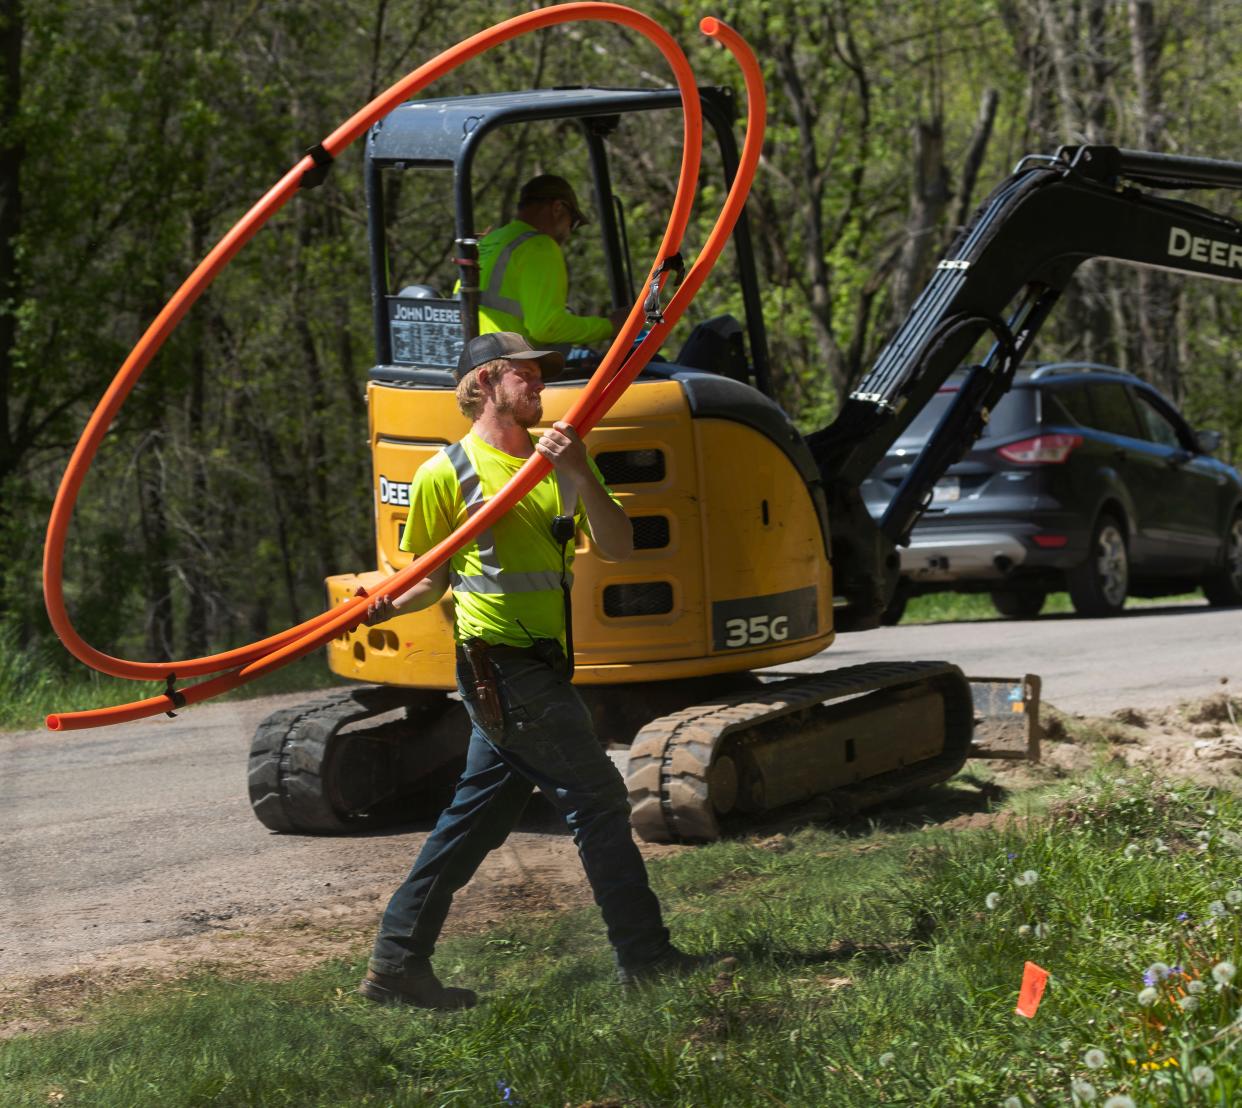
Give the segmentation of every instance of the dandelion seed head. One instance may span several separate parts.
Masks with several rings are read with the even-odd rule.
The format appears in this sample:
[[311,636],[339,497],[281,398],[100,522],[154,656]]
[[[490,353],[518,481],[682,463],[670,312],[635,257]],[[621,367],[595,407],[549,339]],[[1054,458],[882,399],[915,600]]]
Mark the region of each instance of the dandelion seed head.
[[1008,1096],[1003,1103],[1002,1108],[1023,1108],[1021,1100],[1016,1096]]
[[1128,859],[1133,859],[1140,853],[1141,849],[1138,844],[1130,843],[1125,848],[1123,852],[1125,857]]
[[1231,906],[1237,906],[1242,905],[1242,889],[1235,888],[1229,890],[1225,895],[1225,902]]
[[892,1066],[896,1060],[896,1055],[892,1052],[885,1052],[878,1057],[879,1066],[886,1067]]
[[1075,1079],[1072,1083],[1072,1091],[1075,1097],[1079,1100],[1087,1103],[1094,1102],[1097,1094],[1094,1086],[1089,1082],[1083,1079]]
[[1191,1012],[1198,1008],[1200,1002],[1198,997],[1193,995],[1187,995],[1179,998],[1178,1003],[1179,1007],[1184,1011]]
[[1154,962],[1148,966],[1144,973],[1144,981],[1148,984],[1153,984],[1168,976],[1171,971],[1169,966],[1162,962]]
[[1034,869],[1029,869],[1022,874],[1022,876],[1026,885],[1033,885],[1037,883],[1039,879],[1039,874]]
[[1191,1072],[1191,1080],[1194,1085],[1201,1088],[1205,1088],[1211,1085],[1215,1079],[1215,1075],[1213,1070],[1210,1066],[1204,1065],[1194,1066]]
[[993,910],[999,905],[1001,898],[1000,893],[995,891],[988,894],[985,899],[985,904],[988,910]]
[[1084,1053],[1083,1058],[1084,1063],[1089,1070],[1098,1070],[1104,1067],[1107,1062],[1107,1058],[1104,1052],[1098,1048],[1090,1048]]
[[1211,915],[1215,917],[1223,916],[1227,914],[1228,910],[1224,902],[1219,900],[1214,900],[1208,906],[1208,910]]
[[1206,989],[1204,982],[1197,980],[1191,980],[1186,987],[1187,991],[1192,994],[1202,994]]
[[1030,937],[1032,933],[1032,929],[1030,925],[1024,924],[1019,926],[1018,931],[1019,937],[1024,938]]
[[1103,1108],[1135,1108],[1135,1103],[1133,1099],[1127,1095],[1121,1094],[1115,1094],[1103,1102]]
[[1148,1007],[1155,1003],[1159,995],[1157,990],[1153,987],[1147,987],[1139,992],[1137,998],[1140,1005],[1144,1007]]
[[1222,985],[1229,985],[1232,981],[1236,974],[1236,967],[1232,962],[1226,961],[1221,961],[1214,966],[1212,970],[1212,976],[1215,981]]

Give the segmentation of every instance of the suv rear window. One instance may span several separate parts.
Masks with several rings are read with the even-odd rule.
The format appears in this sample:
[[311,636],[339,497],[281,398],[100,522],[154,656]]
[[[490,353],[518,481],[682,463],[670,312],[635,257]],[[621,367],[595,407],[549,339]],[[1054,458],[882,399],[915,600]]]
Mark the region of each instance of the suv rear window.
[[1137,438],[1144,438],[1128,393],[1123,384],[1108,382],[1094,382],[1087,385],[1093,412],[1091,426],[1108,433]]
[[[1035,409],[1036,393],[1034,389],[1017,386],[1001,397],[981,435],[981,439],[1008,437],[1034,427],[1037,422]],[[957,388],[941,389],[927,404],[893,446],[906,450],[917,449],[925,443],[949,407],[957,392]]]
[[1045,402],[1051,401],[1045,409],[1045,422],[1063,422],[1062,415],[1068,415],[1068,421],[1083,426],[1092,426],[1092,420],[1090,402],[1084,387],[1080,385],[1050,389],[1045,392]]

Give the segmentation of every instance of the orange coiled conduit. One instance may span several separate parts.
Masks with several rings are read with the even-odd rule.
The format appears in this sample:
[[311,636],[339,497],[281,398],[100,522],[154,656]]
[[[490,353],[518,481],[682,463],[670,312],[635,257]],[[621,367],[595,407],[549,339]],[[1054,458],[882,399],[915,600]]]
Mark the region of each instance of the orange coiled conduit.
[[[321,646],[342,631],[356,627],[365,614],[366,597],[358,597],[278,635],[223,654],[175,663],[142,663],[118,659],[95,650],[77,635],[64,608],[61,571],[66,530],[81,482],[103,436],[134,383],[187,310],[233,256],[300,187],[302,175],[316,164],[309,153],[234,226],[184,283],[133,350],[89,421],[63,479],[50,521],[44,562],[44,592],[51,623],[72,653],[98,670],[133,679],[166,679],[170,692],[128,704],[85,712],[50,714],[45,723],[52,730],[85,728],[140,719],[204,700],[256,679]],[[322,146],[333,158],[379,118],[442,75],[494,45],[532,31],[569,21],[610,21],[638,30],[661,50],[676,75],[685,114],[683,159],[674,209],[649,280],[656,278],[659,259],[676,252],[689,219],[701,148],[701,114],[691,69],[676,42],[647,16],[616,4],[571,3],[515,17],[460,43],[397,82],[324,140]],[[743,70],[749,97],[748,129],[737,177],[702,253],[659,323],[622,367],[622,357],[644,322],[639,301],[597,371],[566,417],[584,437],[648,361],[710,271],[739,216],[757,165],[762,139],[765,100],[761,75],[754,55],[731,27],[706,17],[699,28],[728,47]],[[546,474],[550,463],[534,454],[499,495],[454,534],[381,584],[374,592],[396,596],[429,573],[525,495]],[[221,673],[220,677],[172,692],[175,677]]]

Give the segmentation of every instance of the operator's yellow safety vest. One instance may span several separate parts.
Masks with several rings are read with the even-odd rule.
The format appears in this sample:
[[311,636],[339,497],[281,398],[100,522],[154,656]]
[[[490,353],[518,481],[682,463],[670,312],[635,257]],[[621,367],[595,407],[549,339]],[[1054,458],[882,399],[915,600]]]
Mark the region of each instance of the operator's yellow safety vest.
[[[565,514],[560,484],[552,471],[512,509],[451,557],[448,576],[454,597],[456,641],[479,637],[495,644],[528,646],[536,639],[557,639],[564,645],[564,600],[561,588],[562,548],[551,535],[551,521],[557,514]],[[499,492],[526,461],[487,444],[473,432],[433,455],[416,473],[409,492],[410,507],[400,545],[403,551],[422,554],[441,542]],[[580,500],[572,507],[576,525],[590,533]],[[565,551],[566,581],[572,581],[573,543]],[[592,461],[591,469],[603,485],[603,478]]]
[[480,279],[479,332],[512,331],[520,334],[537,347],[566,347],[576,344],[586,345],[610,339],[613,330],[608,318],[576,315],[567,309],[568,277],[561,248],[553,239],[520,220],[514,220],[479,240]]

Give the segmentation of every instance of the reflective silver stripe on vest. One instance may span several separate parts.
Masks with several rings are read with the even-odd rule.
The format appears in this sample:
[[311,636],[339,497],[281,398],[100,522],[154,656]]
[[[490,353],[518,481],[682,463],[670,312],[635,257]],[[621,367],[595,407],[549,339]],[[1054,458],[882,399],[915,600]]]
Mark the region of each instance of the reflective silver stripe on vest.
[[[465,576],[459,574],[450,566],[450,584],[455,592],[495,595],[560,589],[560,573],[555,571],[507,572],[500,567],[493,531],[489,527],[480,532],[476,538],[482,573]],[[482,493],[481,482],[462,444],[459,440],[444,449],[455,470],[468,517],[472,516],[488,502]],[[572,573],[566,573],[566,581],[572,584]]]
[[487,288],[480,291],[479,303],[482,306],[505,312],[518,318],[523,319],[522,307],[519,301],[501,295],[505,273],[513,252],[522,244],[541,233],[533,230],[519,234],[501,250],[489,275]]

